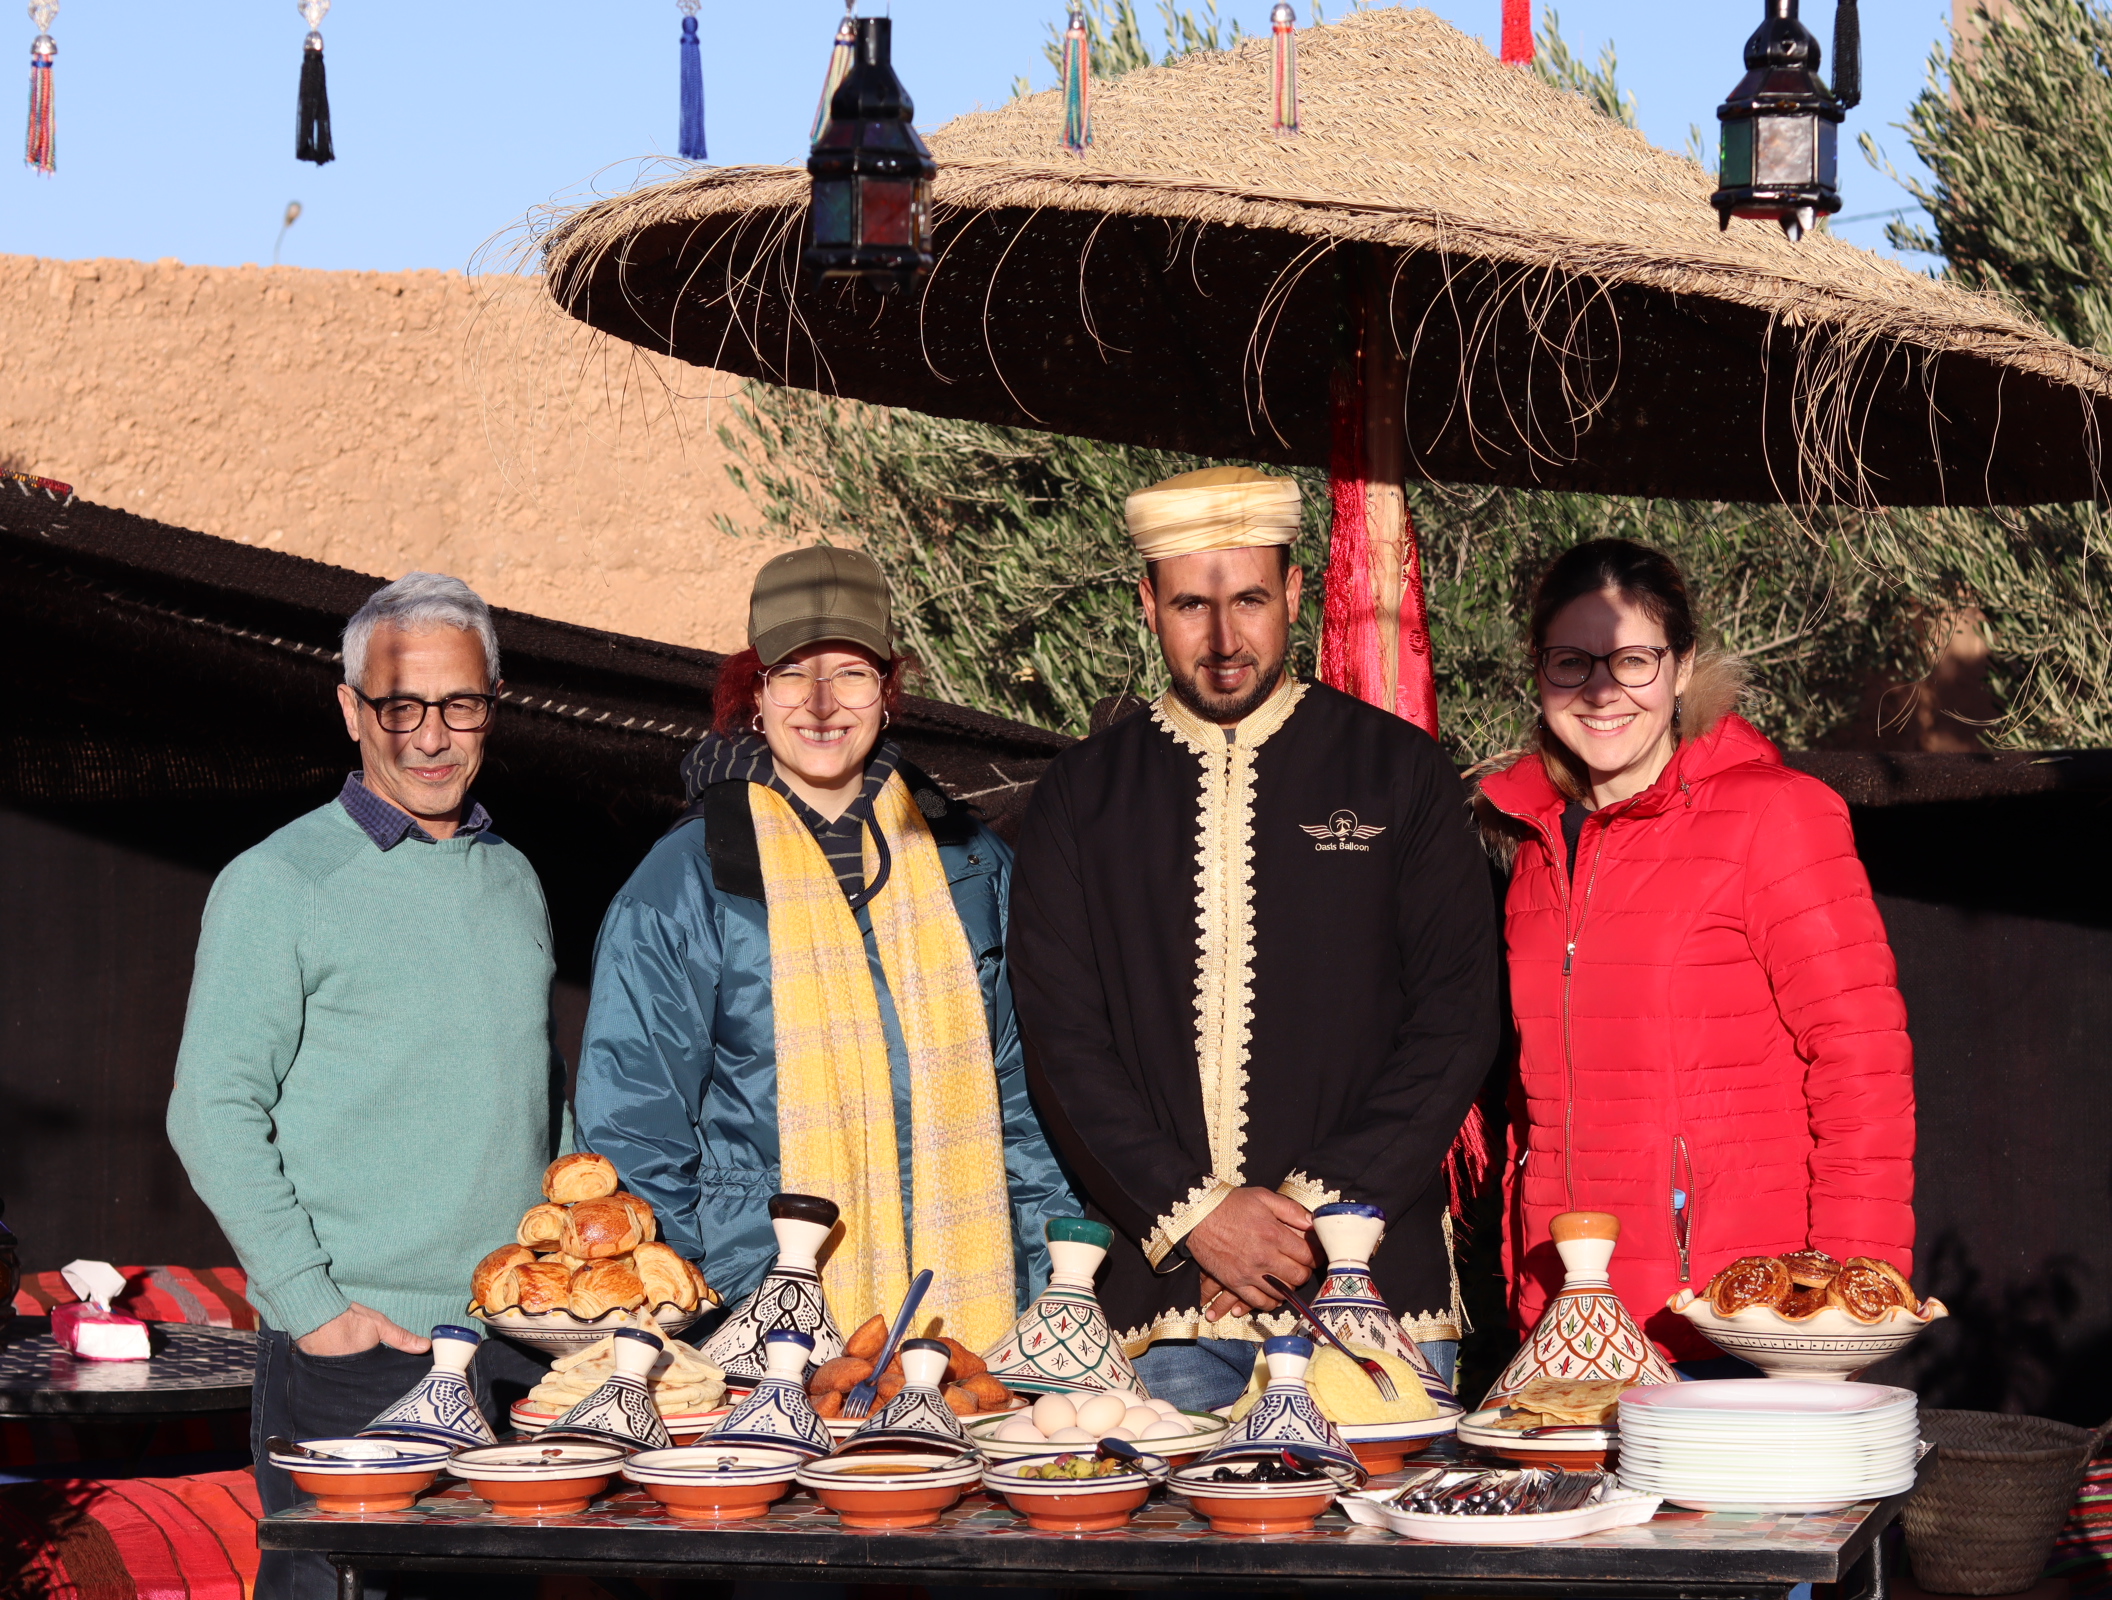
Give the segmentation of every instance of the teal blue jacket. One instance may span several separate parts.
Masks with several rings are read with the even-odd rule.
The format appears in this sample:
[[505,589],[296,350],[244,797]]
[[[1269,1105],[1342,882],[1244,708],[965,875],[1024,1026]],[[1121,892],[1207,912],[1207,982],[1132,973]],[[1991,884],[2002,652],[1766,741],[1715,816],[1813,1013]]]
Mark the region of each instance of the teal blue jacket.
[[[714,1289],[732,1303],[758,1283],[776,1254],[765,1203],[780,1186],[771,970],[767,910],[744,782],[713,784],[693,814],[658,842],[611,904],[599,935],[575,1106],[579,1145],[609,1157],[630,1189],[656,1206],[667,1242],[702,1266]],[[1029,1099],[1005,956],[1013,852],[964,808],[949,804],[931,823],[955,904],[980,976],[998,1081],[1013,1229],[1016,1291],[1021,1308],[1045,1286],[1049,1272],[1042,1225],[1050,1217],[1080,1213]],[[910,1184],[911,1103],[905,1046],[866,910],[857,912],[882,1017],[892,1073],[905,1224],[913,1226]],[[939,807],[934,790],[918,794],[928,816]],[[946,1266],[919,1258],[911,1235],[911,1268]],[[913,787],[930,781],[905,768]]]

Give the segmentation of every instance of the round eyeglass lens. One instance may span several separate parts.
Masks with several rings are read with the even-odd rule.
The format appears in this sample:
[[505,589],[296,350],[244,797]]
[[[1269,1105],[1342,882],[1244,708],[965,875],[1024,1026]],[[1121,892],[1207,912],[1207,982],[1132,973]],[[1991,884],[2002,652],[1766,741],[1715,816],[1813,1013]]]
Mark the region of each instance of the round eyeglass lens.
[[[883,679],[875,669],[865,666],[844,667],[820,680],[828,683],[835,702],[849,710],[869,709],[880,697]],[[808,703],[817,680],[815,675],[800,667],[770,671],[766,680],[769,699],[780,708],[793,709]]]

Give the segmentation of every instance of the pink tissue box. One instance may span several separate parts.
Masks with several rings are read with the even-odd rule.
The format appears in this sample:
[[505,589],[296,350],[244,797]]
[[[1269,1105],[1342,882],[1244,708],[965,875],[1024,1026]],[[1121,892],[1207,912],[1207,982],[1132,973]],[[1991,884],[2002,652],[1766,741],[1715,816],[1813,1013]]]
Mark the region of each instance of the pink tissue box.
[[63,1346],[85,1360],[144,1360],[152,1356],[147,1327],[143,1321],[120,1313],[101,1310],[83,1301],[54,1307],[51,1318],[53,1336]]

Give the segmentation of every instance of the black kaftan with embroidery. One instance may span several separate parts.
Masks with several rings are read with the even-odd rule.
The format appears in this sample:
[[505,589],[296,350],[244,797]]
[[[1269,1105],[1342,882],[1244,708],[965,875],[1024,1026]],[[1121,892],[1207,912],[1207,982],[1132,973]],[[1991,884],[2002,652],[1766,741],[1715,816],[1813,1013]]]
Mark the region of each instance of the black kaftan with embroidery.
[[1457,1338],[1457,1306],[1441,1221],[1447,1193],[1441,1162],[1492,1062],[1498,1036],[1496,918],[1488,877],[1457,773],[1432,739],[1407,722],[1321,685],[1286,686],[1227,740],[1167,698],[1060,754],[1041,779],[1022,827],[1013,890],[1009,960],[1035,1104],[1090,1207],[1117,1235],[1098,1288],[1113,1325],[1134,1353],[1156,1338],[1251,1337],[1290,1330],[1280,1316],[1201,1323],[1199,1273],[1180,1241],[1232,1186],[1276,1186],[1308,1206],[1342,1198],[1383,1206],[1390,1226],[1372,1267],[1378,1288],[1415,1338]]

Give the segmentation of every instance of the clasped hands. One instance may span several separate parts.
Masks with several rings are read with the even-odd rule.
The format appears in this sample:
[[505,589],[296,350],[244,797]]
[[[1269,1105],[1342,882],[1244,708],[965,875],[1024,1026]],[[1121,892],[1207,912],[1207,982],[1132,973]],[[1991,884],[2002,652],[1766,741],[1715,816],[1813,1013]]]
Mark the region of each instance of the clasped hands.
[[1303,1206],[1276,1191],[1250,1185],[1233,1191],[1185,1237],[1185,1245],[1202,1272],[1201,1298],[1206,1321],[1276,1308],[1282,1300],[1262,1282],[1270,1274],[1293,1286],[1303,1283],[1318,1264],[1311,1240],[1312,1216]]

